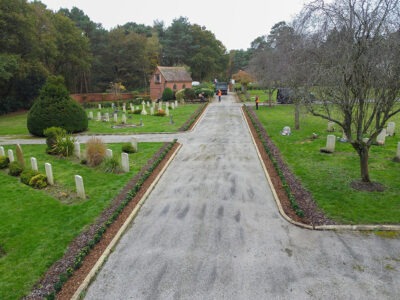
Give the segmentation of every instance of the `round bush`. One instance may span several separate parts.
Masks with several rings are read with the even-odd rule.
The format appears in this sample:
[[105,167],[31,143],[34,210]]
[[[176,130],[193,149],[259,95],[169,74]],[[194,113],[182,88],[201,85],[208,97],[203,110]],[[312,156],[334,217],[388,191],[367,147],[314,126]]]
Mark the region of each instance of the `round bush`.
[[131,143],[124,143],[122,146],[122,152],[129,153],[135,153],[135,150]]
[[40,95],[33,105],[28,114],[27,121],[27,126],[30,133],[37,136],[44,136],[44,131],[45,129],[53,126],[62,128],[69,132],[80,132],[86,130],[88,126],[88,119],[84,110],[78,103],[69,96],[69,93],[64,84],[64,79],[60,76],[50,76],[47,80],[40,93]]
[[16,161],[9,163],[9,174],[13,176],[18,176],[22,173],[23,169],[22,165],[18,162]]
[[5,156],[0,156],[0,169],[3,169],[8,167],[9,165],[9,158]]
[[39,174],[38,172],[33,170],[27,169],[26,169],[20,174],[20,178],[21,182],[27,185],[29,185],[31,179],[35,176]]
[[177,100],[181,102],[183,99],[184,101],[184,89],[177,91],[175,95],[176,99]]
[[162,96],[162,100],[165,101],[173,100],[174,96],[174,94],[172,90],[172,89],[167,87],[167,88],[164,89]]
[[185,88],[184,93],[184,98],[188,100],[192,100],[196,98],[196,93],[194,89],[192,88]]
[[47,186],[47,177],[43,174],[38,174],[36,175],[30,179],[29,184],[31,186],[38,189],[41,189]]

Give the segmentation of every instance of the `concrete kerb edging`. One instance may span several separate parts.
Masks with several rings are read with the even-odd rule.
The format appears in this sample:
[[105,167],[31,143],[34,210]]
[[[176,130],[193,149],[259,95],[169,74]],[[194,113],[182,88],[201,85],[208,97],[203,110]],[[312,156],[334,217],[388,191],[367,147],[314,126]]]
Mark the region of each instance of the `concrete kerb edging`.
[[197,117],[197,119],[194,124],[190,130],[186,131],[186,132],[190,131],[189,132],[195,131],[194,130],[198,124],[205,114],[205,112],[209,109],[209,105],[210,103],[209,101],[206,105],[206,107],[202,110],[201,114]]
[[284,211],[270,177],[263,160],[257,145],[251,131],[250,127],[245,116],[242,108],[242,116],[246,124],[254,145],[266,177],[272,191],[276,204],[281,215],[284,219],[290,223],[299,227],[311,230],[336,230],[367,231],[400,231],[400,225],[370,225],[366,224],[360,225],[323,225],[313,226],[305,224],[295,221],[288,216]]
[[128,226],[133,220],[137,215],[139,211],[156,185],[181,148],[183,144],[180,144],[163,168],[142,197],[134,209],[128,217],[117,233],[91,270],[74,294],[71,298],[72,300],[76,300],[80,299],[80,294],[85,290],[86,290],[92,280],[103,263],[105,259],[110,253],[112,248],[116,245]]

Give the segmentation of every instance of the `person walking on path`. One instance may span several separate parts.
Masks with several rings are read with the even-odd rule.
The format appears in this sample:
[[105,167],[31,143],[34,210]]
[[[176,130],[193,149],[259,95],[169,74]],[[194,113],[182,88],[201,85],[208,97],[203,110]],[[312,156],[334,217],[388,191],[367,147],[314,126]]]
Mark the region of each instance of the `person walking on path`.
[[218,94],[219,102],[221,102],[221,98],[222,94],[221,90],[218,90]]
[[259,98],[259,97],[257,94],[255,100],[256,106],[256,110],[258,110]]

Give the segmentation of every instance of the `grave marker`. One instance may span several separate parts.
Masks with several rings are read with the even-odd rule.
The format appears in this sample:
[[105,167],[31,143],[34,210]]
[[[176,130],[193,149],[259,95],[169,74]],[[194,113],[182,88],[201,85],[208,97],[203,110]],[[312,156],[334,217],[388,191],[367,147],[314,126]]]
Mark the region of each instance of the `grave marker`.
[[395,123],[393,122],[389,122],[387,128],[387,135],[390,136],[394,136],[395,132]]
[[93,113],[91,110],[89,113],[89,118],[93,120]]
[[334,152],[335,151],[335,147],[336,137],[335,135],[328,135],[327,138],[326,146],[326,150],[330,152]]
[[385,127],[377,137],[376,140],[379,145],[384,145],[385,143],[386,134],[386,130]]
[[84,189],[83,178],[81,176],[77,175],[75,175],[76,190],[77,190],[78,197],[83,198],[81,199],[86,199],[85,191]]
[[38,171],[37,160],[36,158],[32,157],[31,158],[31,166],[32,170],[37,171]]
[[106,152],[106,157],[111,158],[113,157],[113,151],[111,149],[107,149]]
[[118,116],[115,112],[114,114],[114,122],[117,123],[118,121]]
[[138,143],[136,139],[135,138],[131,138],[130,143],[131,141],[131,144],[135,151],[136,153],[138,150]]
[[128,154],[123,152],[121,155],[122,161],[122,168],[124,172],[129,172],[129,156]]
[[0,154],[1,156],[5,156],[5,154],[4,147],[2,146],[0,146]]
[[45,169],[48,183],[51,185],[54,185],[54,179],[52,169],[52,167],[50,163],[45,163]]
[[76,157],[80,159],[81,158],[81,154],[80,143],[78,142],[74,142],[74,152]]
[[102,106],[101,108],[101,104],[98,104],[98,109],[100,109],[101,111]]
[[122,123],[125,124],[126,124],[126,116],[124,112],[122,115]]
[[12,149],[9,149],[8,151],[8,155],[10,163],[13,162],[14,162],[14,157]]
[[101,112],[97,112],[97,121],[101,121]]

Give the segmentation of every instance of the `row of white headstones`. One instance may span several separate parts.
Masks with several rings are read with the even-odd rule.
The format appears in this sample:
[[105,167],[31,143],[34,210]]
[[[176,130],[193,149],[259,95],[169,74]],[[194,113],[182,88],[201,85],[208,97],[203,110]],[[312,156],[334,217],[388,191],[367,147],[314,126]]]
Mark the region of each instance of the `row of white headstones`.
[[[76,189],[78,196],[83,199],[86,199],[85,191],[82,176],[78,175],[75,175],[75,179]],[[54,179],[52,167],[51,163],[45,163],[45,168],[47,179],[48,184],[54,185]],[[122,170],[125,172],[129,172],[130,169],[129,164],[129,154],[122,152],[121,155],[121,160]],[[74,153],[77,158],[81,159],[81,151],[79,142],[74,142]],[[33,171],[38,171],[38,166],[36,157],[31,157],[30,162],[31,160],[31,167]],[[15,160],[14,157],[13,150],[9,148],[8,153],[9,162],[13,162]],[[138,148],[136,139],[132,138],[131,143],[137,153]],[[106,149],[106,157],[110,158],[113,157],[113,151],[110,149]],[[4,147],[0,146],[0,156],[5,156]]]
[[[376,138],[376,142],[380,145],[384,145],[385,143],[386,136],[394,136],[395,130],[395,122],[389,122],[387,128],[384,128],[379,134]],[[333,153],[335,149],[336,137],[335,135],[329,135],[327,136],[326,149]],[[335,124],[334,122],[328,122],[328,132],[333,131],[333,128]],[[400,142],[398,142],[397,152],[396,153],[396,157],[400,159]],[[366,144],[369,140],[369,138],[364,138],[363,140]],[[343,136],[341,136],[347,140],[346,134],[343,131]]]
[[[148,114],[145,108],[146,105],[150,110],[150,115],[154,115],[155,113],[156,106],[156,102],[152,102],[151,106],[149,101],[145,103],[143,100],[142,104],[142,108],[141,115],[146,115]],[[173,109],[174,109],[178,107],[178,101],[174,100],[176,101],[169,103],[165,103],[165,112],[166,116],[169,116],[169,106]],[[105,120],[106,122],[110,122],[110,117],[109,112],[105,113]],[[161,100],[157,105],[157,110],[163,109],[163,103]],[[97,112],[97,116],[96,120],[101,122],[102,118],[101,112]],[[122,113],[122,123],[126,124],[126,115]],[[118,123],[118,116],[115,112],[114,115],[114,122]],[[89,118],[94,120],[94,116],[92,111],[89,112]],[[126,103],[123,103],[122,110],[123,108],[123,113],[126,113]],[[131,111],[135,111],[135,106],[131,103],[130,104]],[[98,109],[102,109],[102,108],[101,104],[98,104]],[[112,104],[112,108],[114,111],[115,107],[114,103],[112,103]],[[136,110],[139,110],[139,105],[138,107],[137,105]]]

